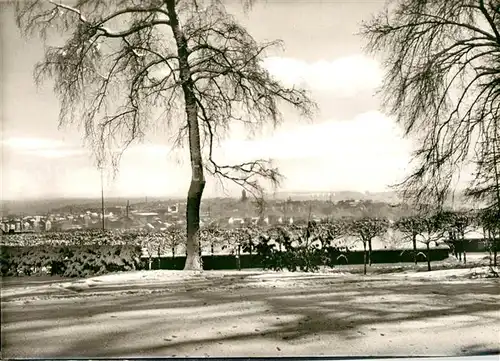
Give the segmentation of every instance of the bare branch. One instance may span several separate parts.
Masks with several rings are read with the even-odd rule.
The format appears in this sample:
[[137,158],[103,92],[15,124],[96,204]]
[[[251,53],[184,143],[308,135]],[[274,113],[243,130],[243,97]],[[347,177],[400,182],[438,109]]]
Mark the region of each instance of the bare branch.
[[448,197],[457,174],[464,164],[475,160],[473,152],[484,131],[480,124],[491,123],[498,115],[499,67],[500,51],[499,24],[495,19],[496,8],[486,4],[481,0],[438,1],[418,0],[403,0],[394,3],[391,12],[388,7],[369,22],[364,23],[362,33],[368,40],[368,50],[374,53],[384,52],[384,62],[387,73],[382,89],[384,104],[389,114],[393,115],[403,125],[407,136],[415,136],[419,145],[414,154],[414,169],[403,182],[395,185],[409,201],[443,204]]
[[[282,176],[269,160],[262,159],[246,161],[233,165],[221,164],[214,156],[212,148],[225,139],[231,126],[241,122],[254,131],[269,123],[276,125],[282,120],[281,105],[289,105],[306,117],[311,117],[317,107],[304,90],[286,87],[271,77],[261,63],[266,50],[280,42],[259,43],[226,12],[223,0],[201,2],[194,0],[146,0],[137,5],[125,0],[79,0],[75,1],[41,0],[28,0],[17,5],[17,23],[25,34],[38,32],[44,37],[49,31],[62,35],[62,46],[46,46],[45,57],[35,68],[35,80],[40,82],[48,78],[53,80],[55,93],[60,99],[59,125],[77,124],[83,127],[85,140],[91,147],[98,165],[102,167],[109,162],[116,174],[122,154],[132,143],[142,141],[151,129],[158,126],[158,119],[165,123],[176,147],[189,144],[192,174],[188,195],[187,218],[187,268],[198,268],[199,212],[201,199],[205,185],[204,170],[218,178],[233,181],[258,198],[263,194],[262,180],[278,186]],[[253,0],[244,0],[247,5]]]

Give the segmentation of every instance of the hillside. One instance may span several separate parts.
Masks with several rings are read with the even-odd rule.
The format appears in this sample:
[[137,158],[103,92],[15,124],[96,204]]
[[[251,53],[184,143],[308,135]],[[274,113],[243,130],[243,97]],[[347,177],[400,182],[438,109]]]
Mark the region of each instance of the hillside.
[[379,201],[387,203],[399,203],[399,198],[395,192],[368,192],[346,191],[324,192],[302,191],[295,192],[277,192],[271,196],[275,199],[286,199],[290,198],[294,200],[309,200],[313,199],[324,200],[328,200],[334,202],[345,200],[366,200]]
[[[295,192],[278,192],[270,194],[266,197],[268,205],[267,212],[271,211],[277,215],[293,215],[294,208],[301,213],[308,212],[312,205],[311,212],[318,216],[332,212],[327,210],[330,204],[350,200],[379,204],[394,205],[402,203],[395,192],[361,192],[345,190],[347,191],[325,192],[299,191]],[[12,214],[40,215],[48,213],[79,213],[89,209],[101,209],[101,198],[55,198],[49,199],[5,200],[1,202],[0,216],[5,216]],[[250,201],[243,208],[239,198],[205,198],[202,202],[202,208],[204,212],[219,216],[227,216],[231,210],[245,211],[248,216],[255,216],[255,205]],[[168,198],[157,197],[147,198],[126,198],[105,198],[105,207],[112,207],[126,206],[128,200],[134,209],[152,210],[163,208],[174,203],[184,203],[184,197]],[[472,207],[462,195],[457,194],[453,203],[458,207]],[[293,202],[291,209],[284,210],[283,203],[288,200]]]

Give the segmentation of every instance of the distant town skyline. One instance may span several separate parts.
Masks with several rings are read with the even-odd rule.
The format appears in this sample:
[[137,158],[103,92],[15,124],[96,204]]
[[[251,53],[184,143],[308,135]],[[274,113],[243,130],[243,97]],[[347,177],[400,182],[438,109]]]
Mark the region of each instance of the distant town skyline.
[[[256,4],[252,11],[244,16],[236,3],[231,3],[227,10],[237,16],[258,41],[282,39],[286,49],[267,56],[263,64],[276,78],[288,85],[298,84],[307,88],[320,107],[320,112],[311,123],[283,108],[285,123],[276,130],[265,129],[251,140],[239,127],[232,128],[232,135],[216,150],[217,158],[230,163],[255,158],[272,158],[286,178],[280,191],[340,191],[345,190],[377,192],[387,190],[387,186],[401,180],[406,173],[411,151],[411,140],[403,139],[401,129],[394,121],[382,113],[379,100],[374,94],[383,77],[379,62],[363,53],[363,39],[355,35],[361,22],[383,7],[384,1],[279,2],[271,1]],[[93,164],[89,150],[82,146],[81,132],[75,126],[58,130],[59,104],[49,81],[38,91],[32,79],[33,65],[43,57],[43,46],[39,38],[23,39],[15,25],[13,10],[4,4],[1,19],[3,65],[2,144],[2,199],[13,199],[51,197],[95,197],[100,195],[100,174]],[[171,151],[166,133],[159,131],[148,134],[144,144],[134,145],[124,155],[117,178],[113,181],[108,175],[104,193],[109,197],[146,196],[185,196],[189,185],[190,174],[187,151]],[[205,196],[225,195],[218,183],[208,177]],[[227,185],[229,195],[237,195],[240,191],[235,185]]]

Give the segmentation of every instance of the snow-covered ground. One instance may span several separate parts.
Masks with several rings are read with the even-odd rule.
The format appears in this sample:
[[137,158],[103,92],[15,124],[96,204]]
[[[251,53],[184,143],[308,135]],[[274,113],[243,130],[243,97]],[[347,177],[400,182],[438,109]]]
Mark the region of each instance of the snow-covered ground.
[[498,350],[500,330],[500,300],[498,279],[474,278],[475,274],[486,273],[486,268],[426,272],[403,272],[391,274],[361,276],[344,272],[302,273],[298,272],[226,271],[187,272],[179,271],[147,271],[118,273],[81,280],[4,287],[2,291],[2,345],[4,357],[45,357],[207,356],[379,355],[407,355],[464,355]]

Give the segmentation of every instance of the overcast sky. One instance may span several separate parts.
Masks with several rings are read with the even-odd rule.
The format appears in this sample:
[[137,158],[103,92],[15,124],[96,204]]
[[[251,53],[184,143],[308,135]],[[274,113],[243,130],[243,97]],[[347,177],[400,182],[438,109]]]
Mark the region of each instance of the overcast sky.
[[[273,75],[287,85],[299,84],[308,87],[321,110],[312,123],[302,120],[295,113],[285,112],[285,125],[273,131],[267,130],[251,141],[237,130],[222,146],[218,154],[233,161],[255,157],[273,158],[286,178],[281,190],[333,191],[340,190],[383,191],[390,184],[400,180],[408,163],[411,144],[402,138],[400,128],[381,112],[380,105],[373,93],[384,76],[377,61],[364,54],[362,39],[355,35],[361,22],[383,6],[383,1],[288,1],[261,2],[246,16],[241,15],[237,5],[232,4],[228,9],[238,15],[257,40],[283,39],[286,49],[266,58],[264,64]],[[5,8],[1,16],[2,52],[2,198],[7,199],[46,196],[100,196],[100,177],[82,143],[81,134],[76,127],[57,130],[59,105],[49,82],[38,91],[32,80],[33,65],[42,57],[43,47],[39,39],[26,40],[21,38],[10,10]],[[189,185],[190,169],[170,152],[166,134],[150,134],[144,144],[132,147],[123,158],[117,180],[106,181],[106,194],[116,196],[164,196],[185,194]],[[206,195],[213,196],[222,191],[211,180],[206,189]]]

